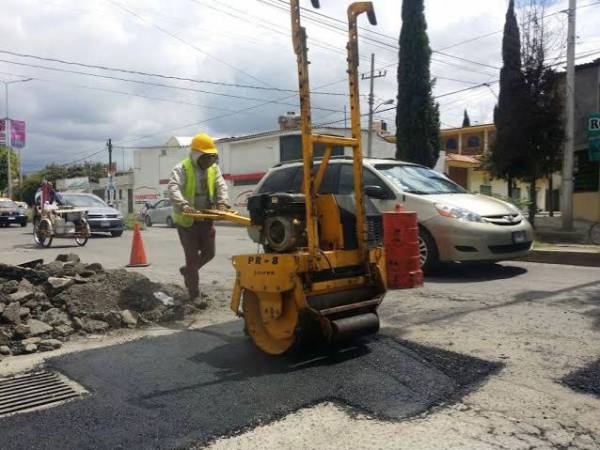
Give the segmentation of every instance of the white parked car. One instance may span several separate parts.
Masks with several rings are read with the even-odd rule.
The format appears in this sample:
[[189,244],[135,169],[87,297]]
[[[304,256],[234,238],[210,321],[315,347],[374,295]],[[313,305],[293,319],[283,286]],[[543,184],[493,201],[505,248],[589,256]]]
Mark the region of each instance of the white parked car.
[[[531,250],[534,238],[533,228],[515,206],[501,200],[480,194],[471,194],[442,174],[424,166],[387,159],[363,159],[364,172],[363,176],[365,192],[381,212],[393,211],[397,204],[403,204],[408,211],[417,211],[419,226],[419,237],[421,264],[424,270],[432,269],[441,262],[460,262],[473,261],[488,262],[512,259],[524,256]],[[282,192],[300,192],[302,176],[302,163],[297,161],[277,165],[266,174],[256,187],[255,193]],[[353,194],[352,160],[342,157],[331,159],[321,187],[321,193],[338,194]]]
[[169,227],[174,227],[173,217],[173,209],[171,203],[169,199],[163,199],[158,201],[153,204],[147,204],[144,214],[144,220],[145,224],[149,227],[155,224],[165,224]]

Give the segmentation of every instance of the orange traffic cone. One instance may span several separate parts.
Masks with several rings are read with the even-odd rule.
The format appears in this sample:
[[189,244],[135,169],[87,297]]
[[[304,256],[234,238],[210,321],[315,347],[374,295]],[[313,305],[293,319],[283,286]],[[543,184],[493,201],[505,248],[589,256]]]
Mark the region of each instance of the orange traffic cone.
[[136,222],[134,226],[134,230],[131,253],[130,258],[130,262],[126,267],[145,267],[150,265],[147,260],[142,239],[140,229],[139,223]]

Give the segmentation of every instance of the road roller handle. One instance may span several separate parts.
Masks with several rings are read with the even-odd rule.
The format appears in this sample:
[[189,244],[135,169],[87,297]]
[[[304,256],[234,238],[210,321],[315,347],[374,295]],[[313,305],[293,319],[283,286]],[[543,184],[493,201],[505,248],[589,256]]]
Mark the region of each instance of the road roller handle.
[[182,216],[198,220],[227,221],[248,227],[254,226],[251,223],[251,219],[240,214],[234,210],[224,210],[211,209],[207,210],[196,210],[192,212],[184,212]]

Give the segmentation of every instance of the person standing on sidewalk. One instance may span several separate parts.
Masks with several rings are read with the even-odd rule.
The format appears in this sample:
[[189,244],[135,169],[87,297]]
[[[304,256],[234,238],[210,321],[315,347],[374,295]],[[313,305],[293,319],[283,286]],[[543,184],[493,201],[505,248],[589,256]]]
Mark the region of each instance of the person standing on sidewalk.
[[217,164],[218,156],[218,151],[212,138],[206,134],[202,133],[197,135],[192,139],[190,155],[173,168],[168,185],[169,197],[173,206],[173,218],[185,256],[185,266],[180,268],[180,272],[183,276],[191,300],[196,304],[204,303],[200,297],[198,271],[215,256],[215,231],[212,221],[198,221],[185,217],[183,213],[209,209],[228,210],[228,198],[227,185]]

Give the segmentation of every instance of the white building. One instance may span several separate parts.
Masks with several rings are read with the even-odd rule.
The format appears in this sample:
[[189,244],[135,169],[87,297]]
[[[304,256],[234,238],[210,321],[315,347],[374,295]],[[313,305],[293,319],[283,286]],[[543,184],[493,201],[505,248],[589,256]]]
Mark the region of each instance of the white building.
[[181,137],[173,136],[162,146],[151,147],[135,150],[133,159],[134,165],[134,179],[133,202],[137,211],[143,206],[145,202],[154,202],[159,199],[167,196],[167,186],[172,168],[189,154],[191,141],[192,137]]
[[[300,130],[277,130],[244,136],[218,139],[215,142],[219,150],[219,165],[229,186],[230,202],[234,208],[244,210],[248,196],[265,173],[274,165],[284,161],[301,159],[302,155]],[[136,150],[134,154],[134,170],[135,186],[133,194],[134,202],[139,206],[148,201],[152,202],[167,195],[166,190],[171,169],[189,154],[192,137],[172,137],[162,146]],[[381,137],[377,132],[373,134],[373,157],[386,158],[394,158],[395,146]],[[315,128],[314,133],[344,136],[351,136],[351,130],[343,128]],[[333,153],[339,155],[351,155],[351,148],[336,148]],[[362,136],[364,153],[366,153],[367,131],[363,130]]]

